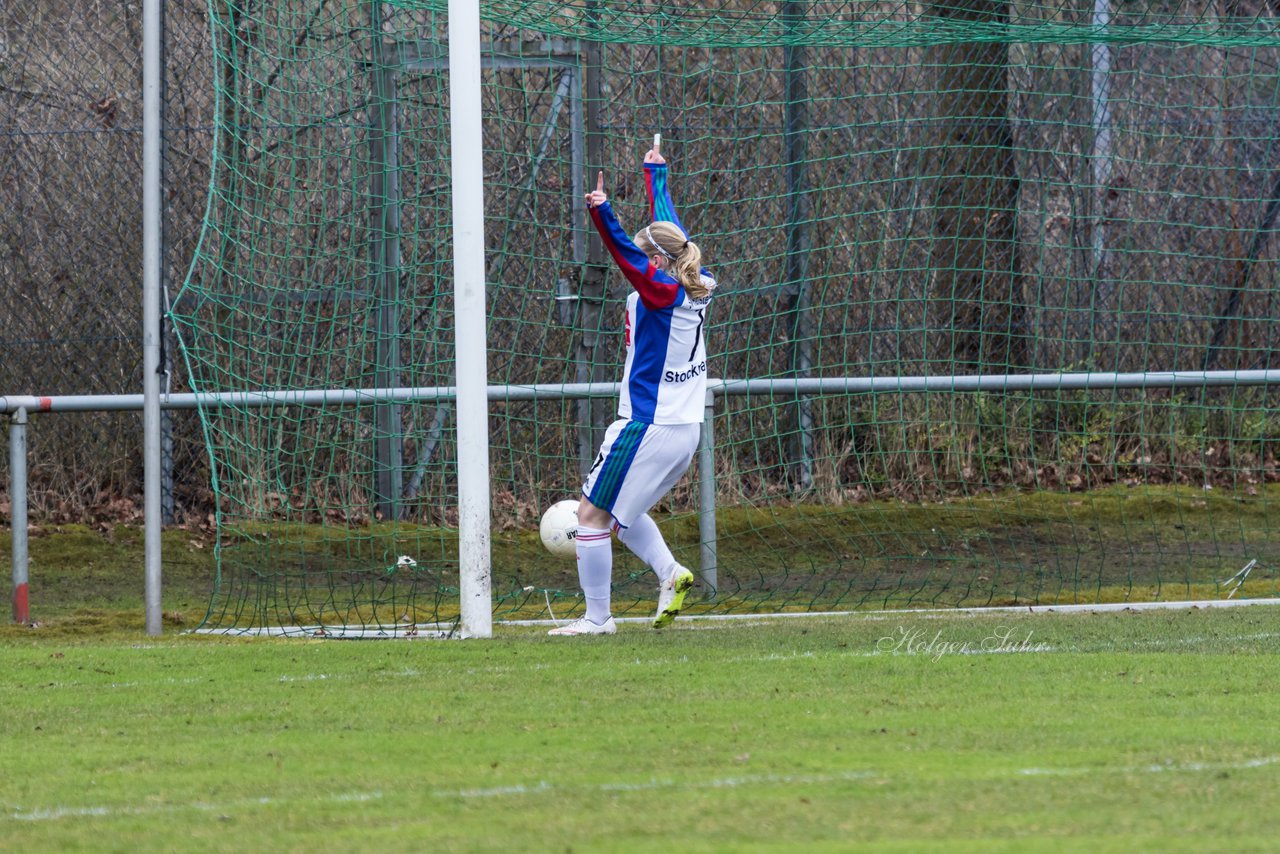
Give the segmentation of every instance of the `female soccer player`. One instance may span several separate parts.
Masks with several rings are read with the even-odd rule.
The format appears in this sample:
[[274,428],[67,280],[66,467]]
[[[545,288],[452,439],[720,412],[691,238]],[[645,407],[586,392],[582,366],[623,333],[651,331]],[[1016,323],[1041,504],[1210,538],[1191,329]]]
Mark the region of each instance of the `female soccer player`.
[[610,612],[612,557],[610,530],[657,574],[660,584],[655,629],[665,627],[678,615],[694,579],[690,571],[677,563],[648,512],[686,472],[696,449],[704,414],[707,367],[704,333],[706,310],[717,283],[701,265],[701,249],[685,234],[669,194],[666,163],[656,145],[644,155],[644,172],[653,222],[630,238],[623,230],[608,203],[601,171],[596,190],[586,195],[590,216],[604,243],[634,291],[627,298],[625,334],[626,354],[617,420],[610,425],[584,485],[579,507],[576,544],[579,578],[587,604],[584,617],[550,631],[552,635],[613,634],[617,628]]

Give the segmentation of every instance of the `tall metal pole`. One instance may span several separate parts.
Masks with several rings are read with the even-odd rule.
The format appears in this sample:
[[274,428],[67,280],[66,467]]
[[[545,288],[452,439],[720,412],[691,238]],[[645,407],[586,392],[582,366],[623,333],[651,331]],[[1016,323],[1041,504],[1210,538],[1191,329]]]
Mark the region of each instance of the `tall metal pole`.
[[464,637],[490,637],[492,633],[492,602],[490,568],[490,522],[485,269],[484,194],[479,0],[449,0],[448,13],[455,316],[455,360],[457,384],[457,413],[458,489],[460,540],[459,551],[461,630]]
[[[784,152],[787,193],[787,248],[784,290],[784,304],[791,317],[789,333],[791,340],[790,372],[793,376],[804,377],[811,373],[813,364],[814,322],[810,305],[810,288],[807,278],[810,215],[806,176],[806,135],[808,128],[807,58],[804,44],[787,44],[783,50],[786,79],[786,98],[784,114]],[[802,491],[811,490],[813,483],[814,426],[812,399],[801,396],[796,403],[796,434],[794,438],[794,485]],[[793,0],[783,4],[784,21],[789,31],[801,23],[805,14],[803,5]]]
[[[577,315],[579,338],[576,350],[576,382],[605,381],[605,366],[597,360],[607,282],[607,268],[603,243],[592,229],[587,239],[586,264],[580,268],[581,274]],[[594,187],[597,172],[604,168],[604,136],[602,128],[603,89],[602,84],[603,46],[593,39],[584,45],[582,93],[585,125],[586,186]],[[578,442],[580,473],[585,477],[593,461],[609,417],[604,402],[586,398],[578,403]],[[594,0],[587,0],[586,9],[589,25],[594,33],[598,14]],[[585,206],[581,206],[581,221],[585,222]],[[605,176],[612,187],[614,176]],[[579,209],[575,201],[575,213]]]
[[714,427],[715,399],[713,390],[708,388],[705,395],[704,416],[698,448],[699,472],[699,522],[700,544],[700,574],[705,588],[704,598],[708,600],[716,598],[718,591],[718,546],[716,534],[716,496]]
[[[399,164],[398,97],[398,67],[389,64],[381,30],[381,3],[373,3],[373,67],[371,71],[374,97],[369,138],[372,165],[371,190],[372,264],[373,288],[377,301],[375,374],[378,387],[397,387],[401,384],[400,339],[401,310],[400,301],[400,224],[401,210]],[[403,514],[403,434],[401,406],[397,401],[375,403],[374,443],[376,479],[376,505],[381,518],[386,521],[399,520]]]
[[[162,525],[171,525],[175,519],[174,470],[174,419],[172,411],[161,408],[161,513]],[[162,200],[170,197],[170,174],[166,166],[164,154],[167,144],[167,115],[166,107],[168,100],[167,80],[163,72],[163,47],[167,39],[167,17],[162,3],[159,23],[161,48],[160,103],[160,139],[161,161],[160,196]],[[160,262],[161,318],[170,307],[171,277],[168,252],[171,246],[171,218],[162,211],[160,215]],[[172,391],[174,337],[170,328],[163,321],[159,332],[161,336],[160,393],[165,396]]]
[[159,635],[162,629],[161,593],[162,474],[160,396],[161,344],[161,107],[162,53],[161,0],[143,0],[143,336],[143,429],[145,622],[147,635]]
[[[1091,124],[1093,132],[1090,161],[1092,166],[1093,200],[1091,239],[1091,275],[1093,279],[1092,331],[1089,337],[1095,342],[1108,335],[1103,323],[1111,317],[1109,272],[1106,225],[1111,177],[1113,164],[1111,96],[1111,73],[1113,49],[1109,42],[1101,41],[1090,45],[1091,83]],[[1092,22],[1094,32],[1105,34],[1111,23],[1111,0],[1094,0]]]
[[26,435],[28,416],[26,408],[20,407],[12,414],[9,433],[10,489],[12,543],[12,612],[14,622],[24,624],[29,621],[28,576],[28,518],[27,451]]

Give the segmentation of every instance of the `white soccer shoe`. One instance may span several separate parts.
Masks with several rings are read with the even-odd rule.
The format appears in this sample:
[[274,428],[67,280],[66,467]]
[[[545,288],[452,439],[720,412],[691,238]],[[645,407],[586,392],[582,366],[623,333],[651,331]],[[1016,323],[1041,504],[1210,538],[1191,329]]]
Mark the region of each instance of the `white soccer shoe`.
[[654,628],[662,628],[670,624],[681,611],[686,595],[693,585],[694,577],[691,571],[683,566],[677,565],[671,576],[660,587],[657,612],[653,624]]
[[616,624],[614,619],[611,615],[603,624],[597,624],[588,620],[585,616],[567,624],[551,629],[548,634],[554,636],[601,635],[612,635],[616,633]]

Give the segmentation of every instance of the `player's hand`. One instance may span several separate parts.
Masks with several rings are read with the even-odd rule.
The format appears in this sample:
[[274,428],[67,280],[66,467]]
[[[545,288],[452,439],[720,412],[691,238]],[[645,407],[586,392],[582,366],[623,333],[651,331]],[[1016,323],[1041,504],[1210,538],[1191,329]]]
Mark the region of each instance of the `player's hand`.
[[665,164],[666,162],[664,158],[659,152],[657,148],[652,148],[645,153],[643,162],[646,164]]
[[585,197],[589,208],[594,208],[604,204],[607,200],[607,196],[604,190],[604,182],[603,171],[598,172],[598,181],[596,189],[592,192],[587,193]]

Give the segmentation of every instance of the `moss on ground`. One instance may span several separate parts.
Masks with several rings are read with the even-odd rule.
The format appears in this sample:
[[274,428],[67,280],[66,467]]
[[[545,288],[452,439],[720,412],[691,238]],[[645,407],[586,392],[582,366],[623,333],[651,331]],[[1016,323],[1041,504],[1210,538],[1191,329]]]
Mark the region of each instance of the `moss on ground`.
[[[837,506],[805,504],[726,508],[717,511],[718,588],[713,599],[704,586],[689,610],[721,612],[1113,602],[1276,595],[1280,549],[1279,486],[1239,493],[1172,487],[1116,487],[1092,492],[980,494],[939,503],[864,502]],[[224,534],[220,547],[210,532],[171,528],[163,533],[163,610],[168,626],[192,627],[204,620],[211,603],[229,612],[258,600],[297,599],[302,585],[307,603],[292,619],[336,618],[389,619],[451,619],[457,612],[457,531],[386,523],[353,528],[343,538],[324,526],[261,523]],[[32,528],[30,536],[30,614],[46,628],[64,624],[90,631],[141,628],[144,587],[144,532],[135,526],[54,525]],[[578,606],[576,565],[545,552],[534,530],[507,530],[492,534],[493,589],[499,618],[546,616],[549,604],[562,617]],[[635,558],[619,548],[615,552],[615,601],[620,614],[639,614],[652,606],[654,578]],[[695,569],[701,565],[697,516],[659,517],[678,560]],[[1246,585],[1235,591],[1226,582],[1251,560],[1258,561]],[[11,535],[0,533],[0,572],[10,575]],[[394,567],[399,554],[412,554],[419,565],[410,572]],[[351,609],[349,601],[390,601],[381,610]],[[218,548],[223,554],[222,584],[214,598]]]

